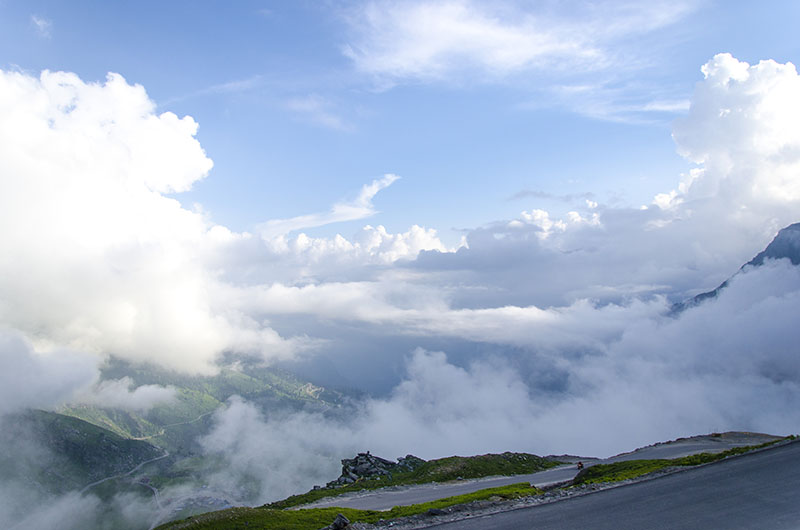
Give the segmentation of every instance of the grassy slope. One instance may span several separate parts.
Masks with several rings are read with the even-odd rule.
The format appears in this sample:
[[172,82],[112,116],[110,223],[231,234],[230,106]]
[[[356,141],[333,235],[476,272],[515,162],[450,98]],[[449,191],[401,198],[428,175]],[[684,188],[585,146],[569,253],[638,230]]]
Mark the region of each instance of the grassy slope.
[[795,438],[791,436],[780,440],[776,440],[759,445],[733,448],[719,453],[701,453],[680,458],[670,459],[635,460],[623,461],[607,464],[600,464],[587,468],[579,473],[574,481],[574,485],[609,482],[614,482],[634,478],[670,467],[679,467],[694,466],[714,462],[729,457],[772,445],[781,441]]
[[[62,408],[59,412],[108,430],[123,438],[146,442],[168,450],[170,457],[152,464],[143,472],[155,488],[180,485],[201,485],[204,476],[217,470],[223,463],[217,458],[202,457],[198,439],[208,431],[213,421],[213,412],[223,406],[226,400],[233,395],[238,395],[257,405],[263,410],[311,410],[318,411],[335,410],[345,397],[340,393],[323,389],[301,380],[285,371],[268,367],[248,367],[247,374],[237,370],[224,369],[214,376],[191,376],[146,366],[132,365],[117,359],[103,369],[103,378],[108,379],[130,378],[134,385],[160,385],[174,387],[176,391],[175,400],[156,406],[145,413],[93,406],[80,405]],[[128,480],[106,482],[92,491],[111,494],[129,487]],[[81,470],[64,467],[58,471],[74,485],[80,484],[82,480]],[[139,487],[143,494],[152,495],[148,490]],[[76,480],[72,480],[72,474],[77,474]]]
[[58,493],[81,487],[101,478],[126,472],[142,462],[163,455],[162,450],[143,441],[125,439],[112,432],[76,418],[50,412],[32,410],[14,417],[14,432],[4,433],[9,436],[19,435],[37,449],[33,452],[16,450],[0,457],[0,466],[6,476],[20,475],[32,480],[49,492]]
[[326,497],[336,496],[346,493],[389,486],[423,484],[433,482],[444,482],[460,478],[467,479],[498,475],[515,475],[532,473],[550,468],[561,464],[532,454],[507,452],[502,454],[491,454],[468,457],[456,456],[427,461],[413,471],[397,472],[390,479],[386,477],[379,479],[362,480],[347,486],[336,488],[325,488],[310,491],[304,494],[296,495],[269,505],[272,508],[285,508],[310,503]]
[[163,525],[157,528],[164,530],[175,530],[187,528],[209,530],[256,528],[265,529],[299,530],[318,529],[331,523],[338,513],[342,513],[352,522],[374,523],[382,519],[391,519],[424,513],[431,509],[440,509],[459,504],[488,499],[511,499],[540,494],[541,491],[531,487],[527,482],[502,487],[488,489],[473,493],[410,506],[400,506],[388,511],[359,510],[344,508],[329,508],[298,510],[282,510],[265,506],[258,508],[237,508],[210,513]]
[[[264,529],[313,530],[329,525],[338,513],[343,513],[349,520],[369,523],[423,513],[432,508],[441,508],[486,499],[508,499],[541,494],[540,490],[531,487],[526,482],[504,487],[483,490],[470,494],[442,499],[412,506],[396,507],[389,511],[381,512],[343,508],[327,508],[296,510],[288,510],[284,508],[309,502],[327,494],[337,494],[355,489],[363,489],[363,484],[330,490],[317,490],[258,508],[237,508],[209,513],[159,526],[160,530],[194,529],[201,530],[260,528]],[[669,460],[634,460],[593,466],[581,472],[580,479],[576,478],[575,484],[619,481],[639,476],[667,467],[700,465],[768,446],[781,441],[777,440],[760,445],[736,448],[715,454],[705,453]],[[474,465],[466,465],[462,468],[485,469],[492,462],[504,455],[484,455],[470,458],[454,457],[431,461],[428,469],[406,474],[405,480],[420,480],[424,476],[449,476],[454,462],[476,459]],[[784,439],[796,439],[791,436]]]
[[267,367],[248,368],[248,374],[224,368],[217,376],[191,376],[149,367],[136,366],[117,361],[104,369],[104,379],[132,378],[135,385],[155,384],[174,387],[177,391],[175,400],[155,407],[145,413],[139,413],[95,406],[73,406],[63,408],[58,412],[84,420],[109,430],[123,437],[143,439],[174,452],[189,452],[196,449],[194,445],[196,438],[207,430],[210,413],[220,407],[230,396],[239,395],[265,409],[279,410],[311,408],[317,410],[325,410],[337,407],[343,395],[314,386],[284,371]]

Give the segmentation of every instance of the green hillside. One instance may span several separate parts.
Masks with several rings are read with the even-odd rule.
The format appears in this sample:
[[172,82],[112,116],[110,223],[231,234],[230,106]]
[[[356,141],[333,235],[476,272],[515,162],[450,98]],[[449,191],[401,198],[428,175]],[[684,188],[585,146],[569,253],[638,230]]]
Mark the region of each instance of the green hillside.
[[21,480],[49,493],[61,493],[82,488],[95,481],[111,476],[126,473],[141,463],[162,456],[164,451],[144,441],[127,439],[107,430],[79,419],[51,412],[32,410],[6,419],[1,436],[4,450],[0,458],[0,470],[5,478]]
[[212,411],[218,410],[230,396],[238,395],[255,404],[265,412],[301,410],[328,411],[338,408],[344,399],[343,394],[325,389],[299,379],[290,373],[276,368],[257,366],[247,366],[247,373],[231,369],[222,369],[216,376],[193,376],[142,365],[134,365],[116,359],[103,369],[103,378],[107,380],[129,377],[136,385],[158,385],[171,387],[176,390],[175,400],[158,405],[145,412],[135,412],[97,406],[75,405],[61,408],[60,413],[78,418],[109,430],[123,437],[147,441],[179,454],[190,454],[197,451],[196,440],[209,429]]

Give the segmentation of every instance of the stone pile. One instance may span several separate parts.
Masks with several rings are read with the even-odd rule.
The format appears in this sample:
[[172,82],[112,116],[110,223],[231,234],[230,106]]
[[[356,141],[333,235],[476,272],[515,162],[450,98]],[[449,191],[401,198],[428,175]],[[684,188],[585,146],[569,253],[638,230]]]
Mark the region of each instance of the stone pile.
[[335,487],[350,484],[362,479],[381,477],[386,477],[391,479],[393,472],[400,471],[411,471],[426,461],[412,455],[399,458],[397,462],[394,462],[372,455],[368,451],[365,453],[359,453],[355,458],[342,460],[342,471],[341,476],[337,479],[328,483],[326,487]]

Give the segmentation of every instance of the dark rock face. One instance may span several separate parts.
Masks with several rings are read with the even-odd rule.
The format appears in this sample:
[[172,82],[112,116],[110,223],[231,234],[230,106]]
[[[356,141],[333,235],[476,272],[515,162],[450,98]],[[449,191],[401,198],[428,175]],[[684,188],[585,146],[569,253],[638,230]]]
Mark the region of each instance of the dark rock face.
[[417,468],[421,465],[427,461],[410,454],[403,457],[398,458],[398,465],[399,467],[409,471],[412,471]]
[[789,258],[794,265],[800,265],[800,223],[795,223],[779,231],[771,243],[761,252],[745,265],[758,266],[762,265],[765,259],[769,258],[774,259]]
[[372,455],[368,451],[365,453],[359,453],[355,458],[342,460],[342,471],[341,475],[338,479],[327,484],[328,487],[334,487],[349,484],[361,479],[380,477],[384,476],[391,478],[393,472],[400,471],[409,471],[414,469],[426,461],[412,455],[399,458],[397,463]]
[[350,523],[349,519],[346,518],[343,514],[339,513],[334,520],[332,524],[328,526],[323,528],[322,530],[342,530],[348,527]]
[[[757,267],[763,265],[766,259],[789,259],[793,265],[800,265],[800,223],[795,223],[779,231],[770,244],[761,252],[740,268],[739,273],[748,266]],[[684,310],[698,305],[708,299],[717,297],[720,291],[728,286],[730,279],[725,281],[713,290],[699,294],[686,301],[675,304],[671,310],[671,314],[676,315]]]

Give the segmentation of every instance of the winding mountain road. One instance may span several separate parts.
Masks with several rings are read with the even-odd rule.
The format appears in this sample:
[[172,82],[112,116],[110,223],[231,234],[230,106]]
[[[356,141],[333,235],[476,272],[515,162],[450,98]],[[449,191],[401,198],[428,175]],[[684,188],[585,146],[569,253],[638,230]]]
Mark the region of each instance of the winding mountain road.
[[107,477],[91,483],[85,486],[79,493],[82,494],[91,488],[104,482],[115,479],[122,478],[132,475],[144,466],[148,464],[168,457],[170,453],[165,449],[163,454],[159,456],[142,462],[127,472]]
[[694,468],[654,480],[636,483],[558,502],[434,526],[440,530],[517,530],[521,529],[554,530],[589,528],[596,530],[693,530],[698,528],[787,530],[800,528],[800,440],[791,443]]
[[[329,507],[335,506],[369,510],[388,510],[395,506],[403,506],[431,501],[447,497],[470,493],[484,489],[498,487],[527,481],[537,488],[572,480],[578,471],[574,463],[531,474],[487,478],[438,484],[437,483],[375,490],[326,498],[315,502],[297,507],[299,509]],[[587,459],[583,461],[586,466],[623,460],[642,459],[672,459],[703,452],[714,453],[737,447],[754,445],[778,439],[778,437],[753,433],[739,433],[733,432],[715,436],[707,435],[681,439],[666,443],[662,443],[646,447],[605,459]]]

